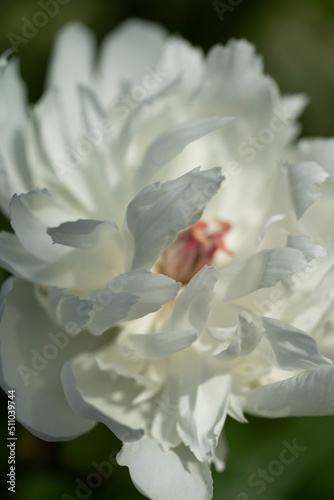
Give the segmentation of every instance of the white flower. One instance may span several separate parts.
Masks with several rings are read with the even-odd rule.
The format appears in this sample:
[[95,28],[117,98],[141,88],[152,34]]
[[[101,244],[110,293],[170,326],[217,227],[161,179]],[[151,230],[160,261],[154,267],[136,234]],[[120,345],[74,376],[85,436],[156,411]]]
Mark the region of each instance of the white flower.
[[[82,354],[63,367],[62,376],[67,399],[73,410],[85,417],[104,422],[125,443],[117,459],[119,464],[128,466],[135,485],[149,498],[187,498],[210,499],[212,495],[211,462],[220,472],[225,466],[226,445],[221,433],[227,414],[241,422],[247,422],[243,412],[261,416],[274,417],[333,414],[334,404],[333,337],[328,335],[332,356],[326,357],[320,353],[316,341],[307,333],[281,320],[254,314],[258,291],[243,298],[242,283],[248,273],[229,276],[224,271],[219,274],[213,267],[203,267],[186,286],[173,304],[167,304],[159,311],[139,320],[129,322],[109,346],[88,354]],[[100,389],[87,383],[90,379],[99,380]],[[274,288],[268,288],[261,301],[273,293]],[[160,470],[167,471],[168,477],[160,480]],[[320,344],[327,356],[330,347]],[[105,386],[112,388],[106,397]],[[303,244],[306,240],[300,237],[298,243]],[[240,287],[234,287],[237,280]],[[158,475],[159,480],[151,481]]]
[[[77,23],[64,28],[57,39],[44,97],[34,106],[28,108],[16,61],[2,58],[0,66],[0,143],[1,207],[10,217],[15,234],[3,233],[0,243],[0,264],[15,275],[2,288],[0,336],[1,342],[2,387],[17,389],[17,418],[38,437],[53,440],[69,439],[90,430],[98,420],[106,424],[125,444],[118,463],[128,465],[135,485],[152,499],[210,499],[213,493],[209,466],[213,460],[219,471],[224,467],[225,446],[221,433],[227,413],[244,422],[243,411],[274,416],[315,413],[312,397],[303,407],[305,379],[310,392],[332,374],[332,361],[321,355],[312,337],[279,319],[260,316],[252,301],[271,292],[274,285],[307,268],[309,261],[323,255],[323,250],[294,225],[315,200],[314,183],[323,183],[328,175],[309,155],[292,154],[290,164],[284,167],[276,161],[291,154],[289,148],[299,129],[295,121],[305,104],[304,96],[282,97],[275,83],[263,74],[261,61],[246,41],[236,41],[212,48],[207,57],[179,37],[170,37],[158,26],[131,20],[104,40],[96,66],[92,34]],[[332,387],[328,386],[318,398],[319,413],[332,412]],[[277,223],[290,232],[277,231]]]

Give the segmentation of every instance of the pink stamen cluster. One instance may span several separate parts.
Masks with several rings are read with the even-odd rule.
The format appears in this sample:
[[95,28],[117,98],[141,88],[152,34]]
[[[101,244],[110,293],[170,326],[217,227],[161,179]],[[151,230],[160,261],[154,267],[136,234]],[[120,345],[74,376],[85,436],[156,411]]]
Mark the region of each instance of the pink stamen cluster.
[[211,265],[215,254],[219,250],[233,256],[233,253],[225,245],[223,238],[225,234],[232,228],[231,224],[217,219],[216,221],[219,226],[219,230],[209,234],[208,229],[208,225],[205,221],[201,221],[181,232],[179,234],[175,242],[166,249],[162,255],[160,272],[184,284],[188,283],[196,273],[200,271],[205,265]]

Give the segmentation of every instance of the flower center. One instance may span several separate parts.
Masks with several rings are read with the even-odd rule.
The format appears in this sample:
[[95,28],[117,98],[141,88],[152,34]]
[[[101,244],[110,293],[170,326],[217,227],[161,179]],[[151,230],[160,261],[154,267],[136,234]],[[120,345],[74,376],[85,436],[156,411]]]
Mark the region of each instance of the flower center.
[[175,242],[164,251],[159,262],[159,272],[168,276],[184,284],[188,283],[196,273],[200,271],[205,265],[211,265],[215,254],[218,249],[230,255],[234,254],[226,247],[222,237],[233,227],[229,223],[216,219],[216,222],[219,228],[217,231],[210,233],[208,229],[208,224],[204,221],[199,221],[194,225],[180,232]]

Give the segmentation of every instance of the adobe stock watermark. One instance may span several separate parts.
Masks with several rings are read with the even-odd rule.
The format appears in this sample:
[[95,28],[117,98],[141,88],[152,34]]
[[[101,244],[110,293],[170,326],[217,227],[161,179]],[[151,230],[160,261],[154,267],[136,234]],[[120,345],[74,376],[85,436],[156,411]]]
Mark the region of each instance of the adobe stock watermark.
[[26,44],[37,35],[40,29],[45,27],[48,24],[49,20],[57,15],[61,6],[68,4],[71,0],[39,0],[37,3],[41,10],[36,11],[33,15],[31,19],[29,19],[25,16],[21,18],[22,23],[20,35],[10,31],[7,36],[13,50],[17,53],[19,52],[19,46],[22,44]]
[[121,95],[115,99],[114,99],[109,108],[111,114],[114,114],[118,120],[122,121],[126,119],[130,114],[134,110],[151,94],[159,88],[167,79],[170,80],[173,75],[163,70],[158,63],[155,68],[148,66],[145,67],[146,74],[143,78],[141,84],[133,86],[127,93]]
[[99,148],[110,138],[114,130],[115,123],[120,123],[126,120],[132,112],[162,85],[165,81],[170,79],[170,74],[162,69],[158,64],[155,68],[148,66],[145,67],[146,74],[143,78],[141,84],[134,86],[127,94],[121,94],[111,105],[109,111],[111,118],[106,118],[100,121],[98,125],[90,130],[82,130],[82,136],[78,141],[74,147],[69,145],[65,146],[64,159],[53,161],[53,165],[56,169],[60,178],[67,174],[72,172],[98,148]]
[[68,346],[71,338],[66,332],[61,331],[56,333],[49,332],[46,337],[48,342],[42,347],[37,350],[36,348],[31,349],[31,356],[30,366],[18,364],[17,369],[26,387],[30,382],[32,377],[38,376],[58,355],[62,351]]
[[113,450],[109,455],[107,460],[100,462],[93,461],[91,465],[92,465],[93,470],[83,479],[78,476],[75,480],[76,485],[75,488],[74,496],[64,492],[61,496],[61,500],[86,500],[90,497],[94,490],[100,487],[112,474],[114,466],[118,466],[115,458],[118,453],[118,451]]
[[[294,463],[301,453],[308,449],[304,446],[297,445],[296,439],[294,439],[291,444],[285,440],[282,442],[283,448],[278,457],[270,462],[269,463],[266,468],[258,468],[256,472],[252,473],[247,480],[247,485],[251,488],[255,489],[254,493],[258,495],[262,494],[267,488],[270,485],[285,471],[286,467]],[[241,492],[236,496],[235,500],[252,500],[254,497],[245,492]]]
[[244,0],[228,0],[224,2],[218,0],[214,0],[212,3],[213,6],[218,15],[221,22],[224,21],[226,13],[230,13],[234,11],[236,7],[240,5]]

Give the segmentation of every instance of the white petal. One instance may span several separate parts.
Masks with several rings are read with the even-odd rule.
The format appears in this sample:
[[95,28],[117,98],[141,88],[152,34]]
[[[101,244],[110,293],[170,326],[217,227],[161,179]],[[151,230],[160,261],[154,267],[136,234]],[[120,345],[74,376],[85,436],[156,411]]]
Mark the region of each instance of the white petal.
[[258,249],[261,245],[265,237],[267,230],[276,222],[283,220],[286,216],[283,214],[275,214],[268,219],[259,232],[255,242],[255,248]]
[[26,135],[25,130],[28,120],[28,109],[27,104],[26,89],[19,75],[19,69],[18,60],[14,58],[8,61],[3,58],[0,70],[0,203],[4,212],[8,214],[8,208],[10,200],[15,193],[28,191],[34,187],[29,174],[26,157]]
[[[51,238],[47,235],[47,228],[49,224],[59,224],[68,218],[66,211],[55,202],[47,190],[38,190],[22,195],[13,197],[10,207],[12,218],[12,224],[17,234],[18,240],[12,234],[1,240],[0,251],[0,257],[5,267],[19,276],[45,285],[64,287],[102,287],[115,273],[124,271],[124,253],[122,240],[117,229],[109,222],[87,220],[61,224],[58,228],[52,228],[48,230],[57,244],[53,246]],[[84,274],[81,269],[86,269]]]
[[[89,273],[95,273],[95,279],[91,280],[89,288],[96,288],[103,283],[112,277],[123,272],[125,264],[125,251],[122,238],[117,228],[112,221],[104,221],[85,219],[72,222],[66,222],[57,227],[48,228],[47,231],[56,247],[72,247],[72,251],[63,263],[67,267],[72,267],[79,283],[82,274],[87,275],[88,271],[85,266],[86,263],[95,263],[89,266]],[[73,262],[77,262],[77,269],[73,268]],[[82,273],[82,269],[85,269],[85,273]]]
[[327,251],[323,246],[312,243],[308,237],[304,236],[289,236],[287,242],[287,247],[291,248],[295,248],[301,251],[308,263],[315,258],[324,257],[327,255]]
[[160,60],[161,67],[170,75],[181,75],[182,80],[181,89],[186,95],[191,95],[196,90],[202,79],[204,67],[204,56],[203,51],[199,46],[194,46],[186,40],[179,36],[172,35],[168,37],[164,45]]
[[318,199],[321,193],[314,189],[324,183],[328,175],[317,163],[309,161],[306,161],[288,166],[288,173],[292,198],[297,218],[300,219],[306,210]]
[[259,289],[274,286],[277,282],[286,278],[292,274],[302,271],[306,268],[307,263],[301,251],[294,248],[277,248],[270,250],[264,250],[250,257],[245,261],[235,264],[225,271],[222,271],[219,280],[219,296],[221,300],[230,301],[249,294]]
[[95,368],[89,360],[89,366],[84,366],[85,372],[74,364],[66,363],[63,367],[61,374],[61,378],[64,390],[68,403],[73,410],[84,418],[97,422],[102,422],[120,439],[124,441],[130,441],[139,439],[144,432],[138,429],[134,429],[124,423],[124,420],[117,420],[113,418],[113,405],[110,401],[113,392],[116,392],[116,388],[114,387],[110,378],[107,374]]
[[187,451],[185,447],[179,447],[173,450],[165,451],[153,440],[145,436],[137,442],[123,445],[121,452],[117,456],[117,461],[120,465],[129,467],[130,474],[133,482],[138,490],[143,494],[152,500],[211,500],[212,496],[212,483],[211,474],[208,465],[197,462],[190,452]]
[[[62,246],[74,248],[86,251],[86,258],[90,258],[91,262],[98,262],[105,269],[110,268],[109,275],[121,273],[124,269],[125,263],[125,251],[122,238],[117,228],[112,221],[103,221],[86,219],[72,222],[66,222],[57,227],[48,227],[47,232],[51,237],[56,247]],[[75,252],[79,261],[84,257],[81,251]],[[106,276],[101,277],[100,282],[105,281]]]
[[72,269],[64,269],[64,266],[50,266],[50,263],[42,261],[28,252],[22,245],[17,236],[11,233],[3,232],[0,242],[0,260],[1,266],[13,274],[29,281],[52,286],[65,286],[72,287],[75,283],[72,274]]
[[269,148],[263,148],[263,150],[256,150],[257,156],[256,163],[264,161],[268,154],[272,155],[273,151],[279,151],[290,143],[298,130],[295,120],[305,104],[305,97],[300,95],[281,97],[275,82],[264,73],[262,58],[257,55],[253,46],[245,40],[230,40],[225,46],[217,45],[210,50],[206,59],[206,67],[200,95],[206,110],[210,109],[213,113],[228,116],[236,116],[240,117],[240,129],[235,121],[238,133],[232,146],[233,155],[232,160],[243,158],[235,156],[242,141],[248,136],[256,136],[262,128],[268,127],[273,117],[283,117],[278,119],[281,131],[275,134]]
[[14,278],[12,277],[7,279],[7,280],[3,282],[0,291],[0,321],[1,321],[5,308],[7,295],[12,291],[14,284]]
[[[61,201],[62,206],[66,207],[68,216],[65,220],[74,220],[79,218],[104,217],[108,218],[109,214],[110,199],[112,195],[110,189],[106,189],[106,185],[113,186],[110,177],[114,176],[116,172],[111,173],[108,163],[110,155],[103,156],[104,148],[108,147],[111,134],[103,133],[106,119],[100,119],[97,125],[87,125],[86,114],[90,114],[87,103],[82,97],[83,90],[79,86],[75,93],[79,97],[80,129],[77,133],[75,141],[71,146],[71,132],[73,132],[73,124],[67,125],[62,104],[61,95],[55,89],[47,91],[33,109],[28,131],[28,155],[29,167],[38,182],[38,186],[46,187],[52,191],[57,192],[57,199]],[[94,92],[85,88],[85,94]]]
[[[224,47],[218,45],[214,46],[209,52],[207,58],[205,81],[208,91],[214,89],[213,97],[217,99],[217,106],[222,101],[221,97],[224,93],[225,106],[237,105],[239,110],[244,112],[245,105],[249,108],[259,108],[260,103],[258,101],[260,92],[265,100],[262,104],[266,112],[267,104],[269,83],[264,76],[262,59],[255,53],[254,46],[244,40],[232,40]],[[218,90],[220,99],[218,100]]]
[[91,248],[95,245],[97,237],[96,230],[102,225],[108,228],[112,234],[114,238],[117,233],[117,229],[111,221],[105,221],[85,219],[83,220],[79,220],[72,222],[66,222],[57,227],[49,227],[47,231],[50,236],[52,237],[53,243],[57,243],[61,245],[84,249],[87,248]]
[[89,84],[91,81],[91,76],[96,43],[93,34],[85,26],[78,22],[71,22],[63,27],[58,33],[54,44],[52,57],[47,78],[47,88],[54,88],[60,91],[59,96],[68,126],[68,133],[74,144],[81,130],[82,123],[81,118],[78,88],[78,84]]
[[214,287],[219,276],[218,271],[213,267],[205,266],[197,273],[187,285],[178,298],[174,306],[171,321],[171,329],[176,330],[194,328],[199,332],[201,332],[205,324],[210,313],[210,303],[214,296]]
[[137,302],[131,309],[126,319],[128,321],[136,319],[148,314],[156,311],[164,304],[175,297],[181,288],[181,284],[170,278],[164,275],[142,271],[132,271],[119,276],[107,286],[116,291],[122,291],[130,293],[138,298]]
[[334,414],[334,369],[330,366],[323,365],[315,370],[292,377],[283,381],[259,387],[249,392],[246,397],[245,411],[249,413],[264,417],[275,418],[280,417],[313,415],[317,416]]
[[59,291],[58,296],[58,300],[53,304],[55,297],[54,298],[55,293],[54,289],[50,289],[50,296],[49,298],[50,308],[55,307],[50,311],[59,324],[66,328],[70,322],[71,324],[72,335],[78,333],[86,323],[90,320],[94,305],[93,301],[85,300],[80,299],[78,296],[66,293],[66,290]]
[[332,366],[332,362],[320,354],[318,348],[316,341],[308,334],[294,327],[276,319],[262,317],[261,322],[266,332],[266,339],[270,345],[264,346],[264,352],[268,360],[273,364],[282,369],[289,370],[308,369],[312,369],[324,364]]
[[72,438],[88,431],[94,426],[95,422],[82,418],[72,411],[68,405],[61,385],[60,372],[62,365],[76,353],[86,349],[98,348],[99,343],[91,337],[83,334],[79,340],[71,338],[64,332],[60,331],[58,326],[50,321],[35,299],[32,285],[19,280],[15,279],[13,290],[7,295],[5,309],[0,326],[1,342],[1,363],[2,377],[5,387],[16,390],[16,415],[18,420],[34,434],[45,440],[64,440]]
[[107,372],[114,372],[118,375],[128,378],[134,378],[142,372],[147,364],[144,360],[129,358],[123,356],[119,346],[121,335],[116,338],[101,350],[96,356],[97,365],[100,370]]
[[162,252],[166,248],[176,239],[178,232],[198,221],[207,203],[217,191],[223,179],[219,167],[210,170],[201,172],[197,168],[175,180],[166,182],[162,184],[157,183],[149,186],[141,191],[128,206],[127,215],[128,227],[134,238],[135,246],[132,269],[141,267],[150,268]]
[[179,356],[179,364],[180,394],[179,411],[180,415],[177,426],[178,433],[183,441],[191,450],[200,461],[205,461],[212,457],[213,450],[217,446],[219,437],[226,417],[231,378],[230,373],[223,373],[221,362],[199,355],[195,357],[195,351],[183,351]]
[[330,176],[326,182],[326,186],[329,185],[333,186],[334,179],[333,178],[334,170],[333,165],[334,143],[334,138],[307,138],[300,141],[298,145],[298,152],[302,157],[303,160],[311,160],[320,164],[330,175]]
[[[310,99],[308,95],[300,93],[289,95],[282,95],[280,98],[280,104],[276,109],[286,117],[283,121],[284,125],[283,129],[278,135],[283,146],[289,145],[297,138],[301,131],[301,126],[297,120],[301,115],[309,103]],[[279,114],[275,115],[279,117]]]
[[[120,133],[118,141],[115,144],[115,156],[119,162],[127,164],[130,146],[139,148],[140,153],[135,153],[135,162],[137,166],[139,159],[144,157],[145,152],[156,136],[159,132],[154,126],[151,134],[142,134],[148,123],[151,124],[156,120],[152,116],[158,118],[160,113],[157,110],[157,104],[167,106],[168,101],[179,91],[181,83],[181,75],[170,78],[167,75],[167,81],[162,84],[157,83],[157,89],[153,89],[143,99],[133,111],[126,121]],[[130,185],[129,179],[133,180],[134,171],[130,178],[128,169],[122,169],[119,174],[123,176],[122,181]],[[139,192],[133,182],[134,195]],[[163,119],[164,128],[169,125]],[[114,111],[116,113],[117,106]]]
[[208,326],[206,330],[207,330],[208,333],[213,339],[223,343],[231,340],[236,330],[236,326],[232,327],[221,328],[217,327],[212,327]]
[[1,53],[0,58],[0,68],[5,68],[8,64],[8,58],[14,53],[14,49],[10,48]]
[[[291,300],[284,308],[284,314],[282,319],[288,318],[288,322],[297,328],[309,332],[314,332],[318,340],[318,329],[326,320],[326,316],[329,311],[333,310],[333,295],[331,291],[333,286],[334,278],[334,269],[333,262],[329,268],[326,264],[331,262],[326,260],[325,265],[321,265],[317,270],[317,282],[312,284],[310,288],[301,296],[296,294],[294,296],[295,300]],[[312,277],[308,276],[308,282]]]
[[313,237],[315,241],[320,242],[330,250],[334,236],[334,226],[330,223],[333,219],[334,208],[332,198],[334,183],[334,174],[332,161],[334,149],[334,142],[333,138],[314,138],[310,139],[305,139],[301,140],[297,147],[296,155],[296,159],[300,161],[313,161],[325,169],[329,176],[324,184],[320,189],[313,190],[321,195],[317,200],[307,211],[302,218],[300,226],[303,233]]
[[[245,308],[228,302],[221,302],[220,300],[216,300],[216,295],[211,303],[211,310],[207,325],[196,343],[196,348],[209,355],[215,355],[228,347],[232,339],[235,334],[239,318],[239,315],[245,312]],[[219,325],[225,325],[222,327]]]
[[[82,119],[84,126],[85,124],[86,131],[92,131],[99,128],[103,120],[108,120],[108,114],[103,108],[100,102],[98,94],[92,89],[81,84],[78,88],[79,97],[81,102]],[[103,143],[103,139],[102,142],[96,141],[96,146],[101,146]]]
[[[121,274],[107,284],[105,288],[92,291],[86,294],[84,298],[86,300],[93,301],[94,305],[93,310],[87,311],[91,319],[88,325],[89,330],[94,334],[98,335],[118,322],[124,320],[128,321],[136,319],[156,311],[164,304],[176,296],[180,288],[180,284],[166,276],[145,271],[136,271],[122,274]],[[82,308],[80,308],[79,316],[82,314]]]
[[[87,325],[86,325],[90,332],[95,335],[100,335],[113,326],[126,318],[133,305],[138,302],[139,297],[127,292],[122,291],[115,293],[111,292],[108,287],[93,292],[89,292],[86,296],[86,300],[80,301],[79,308],[77,311],[73,311],[71,317],[72,321],[80,322],[80,317],[85,313]],[[93,305],[88,307],[84,306],[86,302]]]
[[282,96],[282,101],[283,105],[285,105],[287,109],[287,113],[291,119],[300,116],[309,102],[309,97],[305,94],[299,93],[301,94],[286,95]]
[[[59,96],[56,90],[53,89],[46,92],[31,110],[31,120],[29,121],[27,134],[28,144],[28,153],[29,166],[38,182],[39,185],[46,186],[48,181],[55,178],[57,160],[62,160],[66,153],[65,150],[67,143],[66,137],[67,133],[66,123],[61,112]],[[63,186],[59,185],[61,191]]]
[[166,163],[182,152],[182,151],[188,144],[221,127],[233,119],[231,118],[211,117],[178,125],[163,132],[150,146],[145,155],[143,162],[136,175],[135,182],[136,186],[141,187],[146,184],[161,167]]
[[138,356],[147,359],[157,359],[169,356],[188,347],[197,339],[198,333],[194,330],[187,330],[183,331],[173,331],[151,334],[131,334],[126,337],[130,345],[130,350],[132,349]]
[[65,255],[67,250],[59,247],[55,248],[46,233],[47,225],[58,224],[66,220],[67,216],[63,210],[53,199],[50,193],[45,189],[28,192],[28,194],[14,195],[10,204],[11,224],[15,232],[22,244],[30,253],[43,261],[52,261]]
[[227,349],[214,356],[217,358],[224,361],[230,361],[240,356],[244,356],[249,354],[258,346],[264,335],[265,331],[259,319],[254,314],[246,314],[240,315],[236,330],[235,336],[233,338]]
[[[112,267],[108,261],[106,262],[102,259],[94,258],[91,252],[77,253],[73,251],[69,253],[63,258],[58,259],[54,262],[44,262],[30,254],[22,245],[16,236],[10,233],[4,233],[6,237],[1,238],[0,247],[0,262],[2,267],[19,277],[39,284],[52,287],[85,289],[93,288],[97,289],[105,284],[106,280],[113,276]],[[81,272],[85,268],[85,273]]]
[[139,360],[130,361],[121,356],[117,346],[116,333],[114,332],[114,340],[97,351],[83,354],[78,356],[64,366],[62,372],[62,380],[65,393],[69,404],[78,414],[101,422],[108,426],[122,441],[129,441],[141,437],[147,420],[151,416],[154,406],[152,402],[146,400],[143,405],[136,402],[142,394],[150,390],[161,388],[161,381],[152,375],[146,362]]
[[177,432],[177,424],[179,416],[179,406],[178,402],[179,394],[179,381],[177,377],[177,372],[173,368],[173,360],[170,360],[171,363],[167,369],[169,369],[168,376],[164,385],[163,389],[159,395],[155,400],[157,406],[154,412],[150,431],[153,438],[162,446],[165,451],[180,445],[182,441]]
[[217,472],[221,472],[225,469],[228,450],[228,448],[225,437],[223,432],[222,432],[219,438],[217,447],[214,450],[212,459],[210,459],[209,463],[213,463],[217,471]]
[[78,83],[83,83],[89,79],[90,74],[92,67],[94,51],[94,37],[90,30],[80,23],[76,21],[67,24],[58,32],[53,51],[53,58],[49,69],[48,78],[48,87],[57,87],[68,92],[73,91]]
[[244,415],[244,411],[245,397],[238,394],[236,394],[230,393],[229,398],[228,412],[227,410],[228,415],[239,422],[243,423],[247,423],[248,422]]
[[69,290],[51,287],[45,295],[44,289],[37,289],[39,302],[44,306],[47,312],[56,322],[64,327],[71,335],[75,335],[79,334],[82,328],[86,327],[89,331],[95,335],[100,335],[120,321],[126,318],[132,306],[138,301],[139,298],[127,292],[112,292],[106,288],[91,292],[86,295],[87,298],[81,298],[68,292]]
[[135,19],[130,19],[124,23],[105,38],[102,44],[101,51],[100,64],[102,93],[107,104],[120,93],[122,84],[129,82],[133,84],[143,84],[143,78],[151,73],[146,72],[148,66],[154,71],[166,37],[166,32],[158,25],[154,23]]

